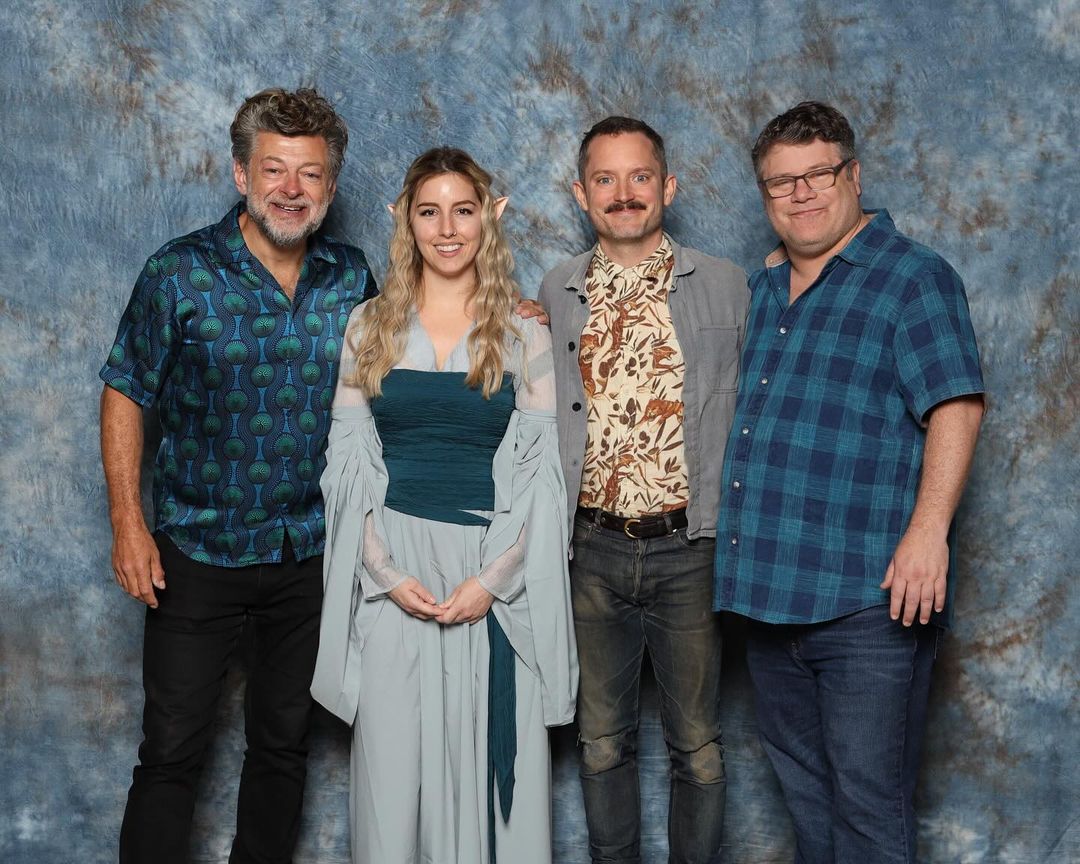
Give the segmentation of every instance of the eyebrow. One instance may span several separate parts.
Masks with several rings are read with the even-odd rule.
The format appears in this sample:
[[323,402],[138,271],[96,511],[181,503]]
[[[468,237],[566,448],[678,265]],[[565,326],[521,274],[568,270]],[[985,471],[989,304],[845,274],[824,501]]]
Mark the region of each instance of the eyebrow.
[[[640,166],[629,169],[627,173],[631,174],[644,173],[658,173],[659,167]],[[613,169],[605,168],[598,168],[588,174],[591,178],[599,174],[614,174],[618,172]]]
[[807,173],[826,168],[831,169],[834,167],[832,163],[825,161],[812,165],[803,172],[793,173],[795,172],[777,174],[765,179],[771,179],[775,177],[784,177],[797,176],[802,173]]
[[[465,199],[460,201],[455,202],[450,205],[452,207],[457,207],[466,204],[470,204],[474,206],[479,206],[479,203],[473,199]],[[418,208],[421,207],[439,207],[438,203],[434,202],[417,202],[414,206]]]
[[[288,164],[280,157],[272,155],[267,155],[262,157],[261,162],[270,161],[284,165]],[[318,161],[309,161],[303,163],[298,166],[300,168],[314,167],[325,168],[325,164]]]

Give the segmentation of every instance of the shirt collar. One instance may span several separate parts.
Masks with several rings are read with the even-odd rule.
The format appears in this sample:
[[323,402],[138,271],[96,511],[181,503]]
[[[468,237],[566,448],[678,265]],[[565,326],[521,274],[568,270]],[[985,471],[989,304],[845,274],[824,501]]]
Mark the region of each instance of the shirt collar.
[[598,242],[595,247],[592,261],[587,277],[592,279],[599,287],[605,287],[611,284],[618,275],[623,274],[630,278],[642,279],[659,272],[673,257],[673,250],[668,237],[664,233],[660,244],[651,254],[637,264],[630,267],[623,267],[609,259]]
[[[853,266],[867,266],[891,237],[898,232],[887,209],[877,210],[864,210],[865,214],[871,217],[869,222],[834,256],[841,258]],[[782,242],[765,258],[765,268],[770,269],[789,262],[786,250]]]
[[[252,259],[252,255],[245,242],[239,224],[239,216],[246,211],[246,202],[242,199],[236,203],[213,229],[214,243],[222,260],[237,263]],[[338,262],[330,247],[329,242],[321,229],[309,238],[307,251],[305,256],[306,260],[316,259],[325,261],[332,265]]]

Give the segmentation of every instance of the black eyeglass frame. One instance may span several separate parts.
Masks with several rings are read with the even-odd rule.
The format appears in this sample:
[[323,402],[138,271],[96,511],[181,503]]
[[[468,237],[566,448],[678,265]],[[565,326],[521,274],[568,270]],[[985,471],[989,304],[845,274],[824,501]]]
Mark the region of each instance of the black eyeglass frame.
[[[756,181],[770,198],[775,199],[788,197],[794,193],[800,179],[813,191],[823,191],[834,186],[839,173],[842,169],[855,160],[853,156],[834,166],[813,169],[800,175],[782,175]],[[823,174],[830,171],[832,178],[831,182],[824,186],[816,187],[810,184],[808,176],[818,174]],[[780,194],[774,194],[769,188],[768,183],[782,180],[793,182],[790,190]]]

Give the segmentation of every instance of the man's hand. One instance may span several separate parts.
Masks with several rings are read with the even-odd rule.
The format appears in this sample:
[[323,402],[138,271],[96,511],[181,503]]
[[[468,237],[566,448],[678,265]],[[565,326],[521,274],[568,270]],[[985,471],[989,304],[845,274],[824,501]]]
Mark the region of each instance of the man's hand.
[[898,544],[880,587],[890,591],[890,615],[895,620],[902,617],[903,626],[911,626],[916,616],[923,625],[929,623],[931,611],[942,612],[945,603],[949,552],[945,536],[914,526],[909,527]]
[[436,620],[441,624],[473,623],[483,618],[489,610],[494,600],[494,596],[486,590],[476,577],[472,576],[460,583],[443,603],[439,604],[441,611]]
[[949,552],[947,538],[950,523],[958,505],[970,466],[984,407],[982,396],[976,394],[950,400],[935,407],[928,418],[926,443],[919,488],[909,526],[898,544],[880,587],[890,591],[890,612],[894,621],[902,616],[904,626],[912,625],[917,612],[921,624],[929,621],[931,609],[940,612],[944,609]]
[[153,588],[165,589],[165,581],[158,548],[148,529],[141,509],[140,488],[140,463],[143,446],[143,419],[141,406],[106,384],[103,388],[101,400],[101,451],[108,492],[113,533],[112,566],[117,582],[128,594],[154,609],[159,605]]
[[152,608],[157,608],[158,604],[154,589],[164,590],[166,586],[159,549],[141,517],[137,523],[124,527],[115,527],[112,554],[112,566],[117,582],[128,594]]
[[421,620],[429,620],[438,616],[442,611],[435,598],[415,577],[410,576],[387,595],[405,612]]
[[550,323],[550,319],[545,309],[536,300],[521,298],[515,308],[516,314],[523,318],[537,318],[538,323],[546,326]]

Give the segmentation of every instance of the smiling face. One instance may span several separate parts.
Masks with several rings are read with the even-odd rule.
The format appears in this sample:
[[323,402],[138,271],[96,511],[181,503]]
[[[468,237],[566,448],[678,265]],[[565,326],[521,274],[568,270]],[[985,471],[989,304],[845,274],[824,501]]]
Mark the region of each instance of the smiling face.
[[[766,213],[776,233],[784,244],[790,258],[808,260],[830,257],[841,249],[857,231],[863,219],[859,198],[861,192],[859,163],[853,161],[837,174],[834,187],[816,191],[811,190],[804,180],[799,180],[790,196],[773,198],[762,192]],[[818,140],[804,144],[774,144],[761,160],[761,179],[783,176],[797,176],[816,169],[833,167],[844,160],[839,145]]]
[[574,183],[573,189],[576,200],[588,216],[596,232],[602,249],[614,261],[624,266],[638,263],[654,251],[661,241],[664,208],[672,203],[676,189],[675,175],[663,176],[653,145],[645,135],[638,131],[613,135],[599,135],[590,141],[583,179]]
[[482,240],[481,206],[478,194],[468,178],[455,172],[431,176],[418,186],[410,211],[409,221],[413,236],[423,262],[423,275],[429,279],[434,275],[449,281],[462,278],[473,279],[474,262]]
[[330,179],[328,147],[324,138],[315,136],[286,136],[269,132],[258,132],[249,166],[234,162],[234,178],[237,188],[247,199],[247,213],[250,220],[269,244],[282,249],[295,249],[321,226],[334,195],[335,183]]

